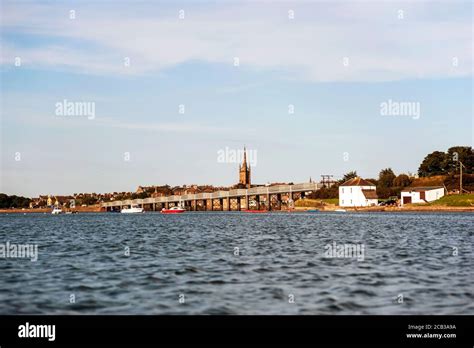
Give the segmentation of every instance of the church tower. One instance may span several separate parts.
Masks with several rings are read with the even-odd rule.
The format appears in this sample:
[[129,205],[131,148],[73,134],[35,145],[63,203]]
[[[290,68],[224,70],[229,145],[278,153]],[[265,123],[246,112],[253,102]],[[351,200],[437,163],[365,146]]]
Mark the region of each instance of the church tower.
[[246,153],[246,149],[244,146],[244,154],[243,161],[242,165],[239,166],[239,183],[247,188],[251,188],[251,172],[250,165],[247,165]]

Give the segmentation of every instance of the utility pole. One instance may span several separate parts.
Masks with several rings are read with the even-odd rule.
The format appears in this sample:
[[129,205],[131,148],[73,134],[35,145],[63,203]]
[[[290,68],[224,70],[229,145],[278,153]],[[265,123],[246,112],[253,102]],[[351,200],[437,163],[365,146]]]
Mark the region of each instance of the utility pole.
[[322,179],[322,183],[325,187],[327,183],[328,184],[327,187],[329,187],[332,182],[332,179],[330,179],[334,176],[332,175],[321,175]]
[[460,187],[459,194],[462,194],[462,169],[463,165],[465,167],[462,163],[463,162],[459,161],[460,167]]

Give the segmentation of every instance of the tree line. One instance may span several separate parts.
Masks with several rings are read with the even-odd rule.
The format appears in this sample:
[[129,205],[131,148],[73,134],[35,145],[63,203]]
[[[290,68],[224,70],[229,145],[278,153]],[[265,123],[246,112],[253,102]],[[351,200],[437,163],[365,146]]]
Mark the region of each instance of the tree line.
[[464,146],[456,146],[448,149],[447,152],[435,151],[427,155],[423,160],[418,169],[418,175],[421,177],[427,177],[435,175],[448,175],[459,171],[460,162],[464,165],[463,172],[467,174],[473,174],[474,166],[474,152],[472,147]]
[[[463,178],[463,186],[470,190],[474,190],[474,153],[472,147],[464,146],[455,146],[450,148],[445,152],[435,151],[425,156],[418,169],[418,175],[423,178],[441,175],[446,176],[442,181],[445,186],[452,189],[458,187],[459,179],[459,170],[460,162],[464,165],[462,173],[467,174]],[[390,167],[380,170],[378,178],[368,178],[367,180],[373,183],[376,186],[378,198],[385,199],[394,196],[400,197],[400,192],[406,187],[410,186],[415,178],[403,173],[396,175]],[[356,171],[351,171],[343,175],[343,178],[330,187],[325,187],[311,194],[309,198],[319,199],[338,198],[339,186],[348,180],[358,176]]]
[[28,208],[30,203],[31,199],[24,197],[14,195],[10,196],[3,193],[0,193],[0,209],[15,208]]

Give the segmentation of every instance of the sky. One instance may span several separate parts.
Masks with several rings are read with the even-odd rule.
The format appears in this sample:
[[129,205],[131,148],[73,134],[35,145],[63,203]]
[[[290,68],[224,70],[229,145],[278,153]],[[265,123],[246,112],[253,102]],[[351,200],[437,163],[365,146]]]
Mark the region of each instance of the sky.
[[473,145],[473,4],[469,1],[291,1],[231,1],[218,3],[213,1],[121,1],[2,1],[0,18],[1,162],[0,192],[32,197],[41,194],[70,194],[80,192],[110,192],[135,191],[138,186],[160,185],[205,184],[230,186],[238,182],[238,163],[231,156],[222,161],[218,154],[237,152],[245,146],[253,156],[252,183],[318,181],[323,173],[339,178],[352,169],[365,178],[377,177],[381,169],[390,167],[397,173],[415,173],[424,157],[434,150],[446,151],[450,146]]

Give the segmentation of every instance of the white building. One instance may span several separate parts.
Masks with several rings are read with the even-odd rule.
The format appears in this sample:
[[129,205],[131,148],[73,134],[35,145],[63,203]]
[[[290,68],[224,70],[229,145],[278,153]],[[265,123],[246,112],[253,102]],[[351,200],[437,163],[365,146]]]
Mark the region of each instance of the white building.
[[401,193],[401,205],[407,204],[414,203],[427,203],[439,199],[445,195],[445,191],[444,187],[440,186],[434,186],[430,187],[413,187],[405,188]]
[[344,207],[363,207],[377,205],[378,203],[378,198],[376,192],[376,186],[372,183],[359,177],[356,177],[345,182],[339,186],[339,206]]

